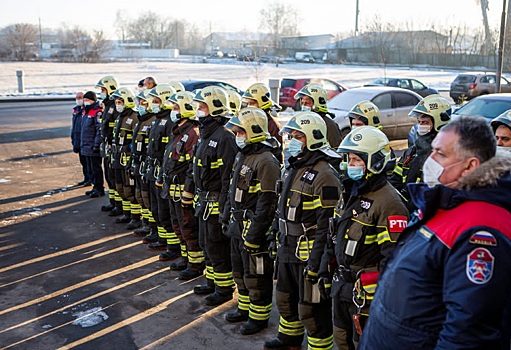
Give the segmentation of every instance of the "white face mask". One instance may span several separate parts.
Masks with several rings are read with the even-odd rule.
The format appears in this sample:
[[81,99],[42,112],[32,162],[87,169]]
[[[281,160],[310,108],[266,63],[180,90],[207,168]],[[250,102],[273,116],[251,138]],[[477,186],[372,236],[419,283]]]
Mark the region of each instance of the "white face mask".
[[[463,160],[450,165],[445,168],[437,162],[432,158],[428,157],[424,163],[422,168],[423,174],[423,181],[430,187],[434,187],[437,185],[442,184],[439,179],[445,170],[457,165],[463,162]],[[448,186],[457,181],[457,180],[443,185]]]
[[82,99],[76,99],[76,105],[81,106],[83,106],[84,100]]
[[311,111],[312,108],[307,106],[302,106],[301,109],[301,111]]
[[121,113],[125,110],[125,106],[123,105],[116,105],[116,108],[117,112]]
[[170,116],[171,121],[175,123],[180,120],[178,116],[180,114],[176,111],[172,110]]
[[429,125],[418,125],[417,133],[421,136],[428,134],[431,130],[431,126]]
[[199,118],[201,118],[206,117],[206,116],[205,112],[201,110],[197,110],[196,112],[196,116]]
[[84,101],[84,106],[89,106],[92,104],[90,102],[86,101]]
[[236,136],[236,143],[239,148],[242,149],[246,146],[246,138],[244,137],[240,137]]
[[156,114],[160,112],[160,106],[158,105],[153,104],[152,107],[152,111],[155,115]]

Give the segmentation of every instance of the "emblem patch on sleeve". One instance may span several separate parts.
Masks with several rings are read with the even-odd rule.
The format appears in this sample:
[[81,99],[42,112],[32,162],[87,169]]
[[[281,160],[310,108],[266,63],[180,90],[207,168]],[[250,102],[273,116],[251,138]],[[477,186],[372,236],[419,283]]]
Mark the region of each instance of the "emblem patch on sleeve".
[[486,231],[478,231],[470,237],[469,242],[469,243],[473,244],[491,246],[496,246],[497,244],[496,238],[490,233]]
[[408,221],[406,216],[400,215],[394,215],[388,217],[388,228],[389,232],[394,233],[401,233],[407,226]]
[[312,170],[309,170],[305,171],[301,178],[301,181],[303,181],[307,183],[308,184],[312,184],[315,178],[318,174],[318,171]]
[[467,255],[466,272],[468,279],[472,282],[476,284],[484,284],[488,282],[491,278],[493,273],[494,261],[495,259],[487,249],[483,248],[476,248],[471,252]]

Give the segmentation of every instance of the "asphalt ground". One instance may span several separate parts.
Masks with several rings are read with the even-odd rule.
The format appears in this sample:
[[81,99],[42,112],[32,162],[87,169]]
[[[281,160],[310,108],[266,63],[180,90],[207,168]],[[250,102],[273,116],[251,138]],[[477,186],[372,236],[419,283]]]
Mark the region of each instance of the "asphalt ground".
[[[168,264],[157,261],[158,252],[149,251],[145,245],[121,224],[115,224],[113,218],[100,211],[100,206],[107,203],[107,198],[91,199],[83,194],[88,188],[74,186],[82,177],[78,156],[71,151],[70,132],[72,102],[47,102],[1,103],[0,111],[0,349],[163,349],[261,349],[264,341],[275,336],[278,328],[278,313],[275,306],[271,316],[269,328],[257,335],[243,336],[239,333],[239,325],[227,324],[223,314],[236,308],[236,299],[216,308],[204,306],[203,297],[191,293],[192,286],[204,282],[204,276],[189,282],[178,281],[177,273],[170,270]],[[406,141],[399,141],[392,146],[398,148]]]

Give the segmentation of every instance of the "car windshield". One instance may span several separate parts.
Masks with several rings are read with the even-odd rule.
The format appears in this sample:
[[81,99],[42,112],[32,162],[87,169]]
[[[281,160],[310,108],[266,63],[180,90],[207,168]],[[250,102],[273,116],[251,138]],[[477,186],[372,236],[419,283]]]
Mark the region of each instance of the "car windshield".
[[357,91],[353,90],[347,90],[342,93],[336,96],[329,100],[327,105],[329,109],[333,109],[349,111],[356,104],[361,101],[366,100],[371,100],[375,95],[374,91],[370,91],[360,90]]
[[502,100],[490,99],[478,98],[471,101],[459,109],[454,113],[457,115],[479,115],[484,117],[488,119],[493,119],[507,110],[511,109],[511,100]]
[[281,87],[283,88],[294,87],[296,80],[290,79],[282,79],[281,83]]

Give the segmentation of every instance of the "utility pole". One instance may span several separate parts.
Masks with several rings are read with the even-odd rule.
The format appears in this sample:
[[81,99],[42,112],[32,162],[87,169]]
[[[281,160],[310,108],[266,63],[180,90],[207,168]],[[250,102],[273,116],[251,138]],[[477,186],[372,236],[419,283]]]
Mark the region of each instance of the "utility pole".
[[359,35],[358,34],[359,28],[358,30],[358,25],[359,9],[359,0],[356,0],[356,8],[355,25],[355,36]]
[[504,46],[505,42],[506,22],[506,9],[507,5],[506,4],[507,0],[503,0],[503,7],[501,21],[500,34],[498,52],[498,62],[496,76],[496,83],[495,92],[500,94],[501,88],[501,80],[503,65]]
[[42,40],[42,32],[41,21],[40,17],[38,18],[39,22],[39,33],[40,45],[40,49],[44,48],[41,46],[43,46],[42,43],[43,45]]

